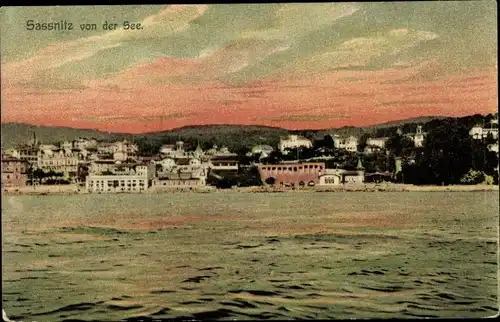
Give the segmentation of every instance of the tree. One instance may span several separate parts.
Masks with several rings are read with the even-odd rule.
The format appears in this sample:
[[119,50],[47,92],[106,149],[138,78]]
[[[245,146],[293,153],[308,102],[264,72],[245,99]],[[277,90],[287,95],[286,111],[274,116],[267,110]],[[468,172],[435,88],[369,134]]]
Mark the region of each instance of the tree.
[[85,182],[87,175],[88,177],[89,172],[89,168],[87,164],[79,164],[77,172],[77,176],[79,181],[81,182]]
[[43,179],[47,178],[46,177],[46,174],[42,169],[38,168],[33,171],[33,178],[36,180],[38,180],[38,183],[41,184]]
[[262,182],[260,178],[260,174],[257,167],[251,167],[251,168],[244,170],[238,177],[238,186],[242,187],[255,186],[261,186]]
[[409,157],[412,153],[414,146],[413,141],[409,138],[403,135],[396,134],[391,136],[390,136],[386,142],[385,147],[389,151],[391,155],[401,157]]
[[323,139],[323,147],[325,147],[327,149],[333,150],[334,148],[334,141],[332,136],[330,135],[325,135]]
[[358,142],[358,151],[360,152],[364,151],[364,150],[367,145],[367,141],[369,137],[369,135],[368,133],[364,133],[360,138]]
[[468,128],[456,122],[448,122],[432,130],[428,135],[425,145],[423,162],[429,166],[432,177],[428,179],[435,184],[456,184],[460,183],[460,179],[467,173],[472,166],[472,155],[471,140],[468,133]]

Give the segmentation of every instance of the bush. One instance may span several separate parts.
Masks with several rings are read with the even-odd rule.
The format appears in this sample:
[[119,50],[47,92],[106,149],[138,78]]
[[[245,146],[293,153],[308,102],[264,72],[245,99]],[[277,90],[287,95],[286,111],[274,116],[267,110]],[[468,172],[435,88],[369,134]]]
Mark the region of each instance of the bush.
[[486,185],[494,185],[495,183],[494,177],[489,175],[485,175],[484,181],[482,183]]
[[470,169],[468,173],[463,176],[460,181],[463,184],[479,184],[484,182],[486,178],[484,173],[483,172]]

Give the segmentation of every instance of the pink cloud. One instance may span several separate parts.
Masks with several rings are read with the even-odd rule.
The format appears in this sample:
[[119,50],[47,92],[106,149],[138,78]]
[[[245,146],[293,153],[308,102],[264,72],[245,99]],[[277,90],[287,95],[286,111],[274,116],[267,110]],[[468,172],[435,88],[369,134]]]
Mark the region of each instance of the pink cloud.
[[360,126],[419,116],[434,115],[460,116],[478,113],[490,113],[497,110],[497,70],[483,70],[471,74],[450,76],[432,80],[410,79],[421,70],[417,67],[378,71],[337,71],[294,80],[267,79],[245,85],[233,86],[214,81],[203,81],[172,84],[161,81],[166,76],[186,77],[207,70],[203,59],[176,59],[166,58],[127,70],[112,78],[91,82],[87,89],[58,91],[17,87],[4,88],[2,94],[2,122],[23,122],[33,124],[87,128],[134,133],[163,130],[191,124],[254,124],[276,126],[292,129],[307,128],[329,128],[349,125]]

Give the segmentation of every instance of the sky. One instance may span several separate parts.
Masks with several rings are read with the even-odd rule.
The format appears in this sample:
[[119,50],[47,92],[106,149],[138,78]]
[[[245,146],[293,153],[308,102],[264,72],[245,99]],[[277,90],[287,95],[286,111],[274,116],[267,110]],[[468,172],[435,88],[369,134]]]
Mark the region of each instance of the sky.
[[[495,1],[417,1],[407,2],[231,4],[139,6],[26,7],[0,7],[1,47],[1,123],[18,122],[39,125],[92,128],[104,131],[135,133],[165,130],[188,125],[217,124],[254,124],[296,129],[321,129],[348,126],[362,126],[427,115],[457,116],[497,112],[497,9]],[[27,30],[28,19],[35,23],[64,21],[73,23],[73,30]],[[141,23],[142,30],[123,30],[123,21]],[[96,31],[80,31],[81,23],[97,23]],[[118,23],[117,30],[102,30],[103,22]]]

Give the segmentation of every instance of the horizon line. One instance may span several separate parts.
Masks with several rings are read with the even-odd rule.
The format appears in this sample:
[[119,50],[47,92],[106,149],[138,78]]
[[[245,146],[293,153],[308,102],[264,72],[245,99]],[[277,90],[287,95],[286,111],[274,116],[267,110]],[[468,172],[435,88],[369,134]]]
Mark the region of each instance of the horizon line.
[[389,123],[407,121],[422,118],[458,118],[476,115],[480,115],[485,116],[489,114],[496,114],[494,113],[485,113],[487,114],[476,113],[467,115],[463,116],[435,115],[431,115],[419,116],[402,119],[398,119],[390,121],[360,126],[348,125],[340,127],[324,128],[320,128],[316,129],[312,128],[292,129],[284,127],[267,125],[255,124],[233,123],[224,123],[198,124],[194,123],[189,125],[156,131],[134,132],[115,132],[99,130],[98,128],[63,126],[57,126],[36,124],[24,122],[0,122],[0,125],[5,125],[12,124],[37,127],[54,128],[63,128],[77,130],[85,130],[111,134],[133,135],[150,134],[175,131],[176,130],[191,127],[201,127],[224,126],[258,127],[280,129],[288,131],[322,131],[349,128],[357,128],[361,129],[366,128],[383,125],[391,126],[391,124]]

